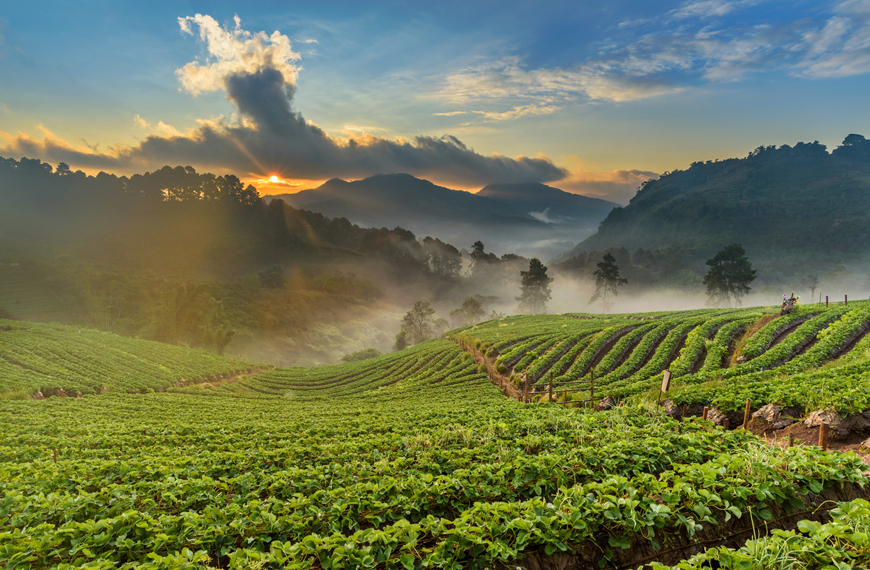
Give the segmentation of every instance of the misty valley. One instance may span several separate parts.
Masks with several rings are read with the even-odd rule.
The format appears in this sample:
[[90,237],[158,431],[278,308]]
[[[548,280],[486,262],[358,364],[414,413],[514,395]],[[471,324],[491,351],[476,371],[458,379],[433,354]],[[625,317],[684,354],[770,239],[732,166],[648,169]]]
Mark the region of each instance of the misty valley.
[[870,0],[745,1],[703,0],[352,2],[45,2],[6,2],[0,12],[0,570],[867,570],[870,566],[870,144],[865,136],[870,119]]

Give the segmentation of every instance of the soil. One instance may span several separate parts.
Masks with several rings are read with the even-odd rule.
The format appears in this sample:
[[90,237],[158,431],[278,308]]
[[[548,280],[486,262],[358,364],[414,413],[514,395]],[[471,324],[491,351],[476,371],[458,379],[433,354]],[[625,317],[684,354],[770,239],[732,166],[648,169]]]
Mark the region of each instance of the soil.
[[[806,428],[802,422],[798,422],[780,430],[759,428],[756,423],[752,422],[749,427],[751,432],[763,438],[771,445],[788,446],[789,434],[793,434],[796,445],[818,445],[820,427]],[[870,451],[860,445],[870,437],[870,432],[852,432],[846,436],[842,437],[833,432],[829,432],[828,441],[828,448],[835,451],[844,452],[854,451],[869,467],[865,473],[870,477]]]

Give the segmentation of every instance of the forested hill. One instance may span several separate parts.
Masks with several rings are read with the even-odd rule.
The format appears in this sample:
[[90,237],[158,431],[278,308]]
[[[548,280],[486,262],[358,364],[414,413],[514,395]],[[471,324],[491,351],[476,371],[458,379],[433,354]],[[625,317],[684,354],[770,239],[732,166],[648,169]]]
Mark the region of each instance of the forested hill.
[[688,169],[664,174],[661,178],[646,182],[626,207],[614,209],[600,225],[599,231],[559,258],[564,261],[581,253],[615,248],[681,251],[686,259],[702,260],[729,243],[742,243],[750,257],[786,273],[800,265],[818,261],[823,264],[845,263],[866,254],[870,231],[870,144],[862,135],[849,135],[839,147],[829,153],[820,143],[799,143],[794,146],[760,147],[744,158],[693,163]]

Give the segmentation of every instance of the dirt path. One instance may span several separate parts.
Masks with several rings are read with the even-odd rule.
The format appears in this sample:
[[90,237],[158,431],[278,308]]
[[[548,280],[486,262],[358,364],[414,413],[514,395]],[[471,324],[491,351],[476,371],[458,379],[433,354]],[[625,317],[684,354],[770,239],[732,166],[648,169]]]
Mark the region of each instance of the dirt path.
[[488,359],[473,347],[461,341],[454,340],[462,349],[472,355],[477,365],[484,364],[488,377],[492,383],[502,389],[502,394],[522,402],[522,392],[516,388],[510,380],[510,373],[507,377],[497,372],[495,359]]

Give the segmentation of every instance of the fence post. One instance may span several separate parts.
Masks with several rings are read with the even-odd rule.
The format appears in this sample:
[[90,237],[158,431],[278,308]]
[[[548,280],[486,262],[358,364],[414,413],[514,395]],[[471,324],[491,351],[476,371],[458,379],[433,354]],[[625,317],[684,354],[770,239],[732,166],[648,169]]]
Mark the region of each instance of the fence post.
[[844,302],[846,307],[848,304],[848,295],[845,295],[845,300]]
[[549,397],[549,401],[552,403],[554,402],[553,397],[553,389],[552,378],[551,376],[548,386]]
[[789,433],[789,440],[788,447],[790,448],[794,446],[794,439],[795,437],[793,433]]
[[594,368],[590,373],[590,407],[594,408]]
[[750,399],[746,398],[745,408],[743,426],[742,426],[744,430],[747,430],[748,428],[750,409]]
[[827,309],[829,301],[828,299],[828,296],[825,296],[825,305]]
[[703,420],[707,420],[708,413],[708,409],[705,405],[703,408],[702,414],[702,418]]
[[828,447],[828,424],[823,423],[820,425],[819,438],[819,445],[822,449],[822,451],[827,451]]

